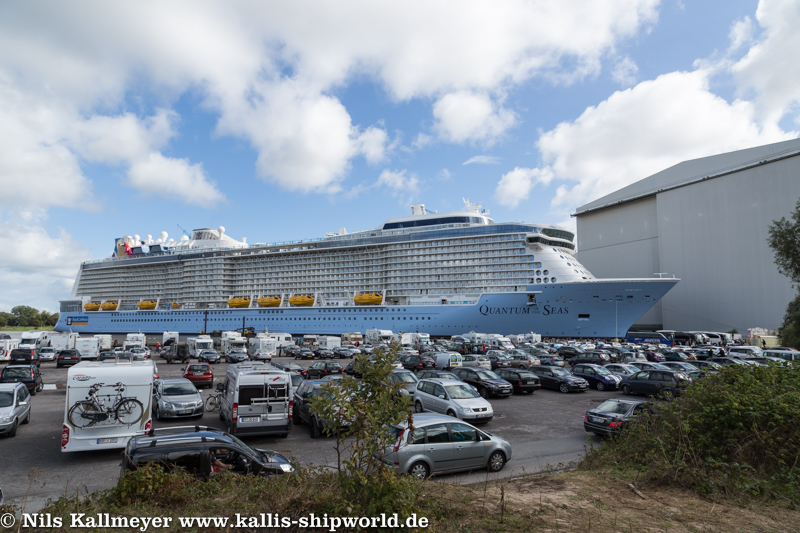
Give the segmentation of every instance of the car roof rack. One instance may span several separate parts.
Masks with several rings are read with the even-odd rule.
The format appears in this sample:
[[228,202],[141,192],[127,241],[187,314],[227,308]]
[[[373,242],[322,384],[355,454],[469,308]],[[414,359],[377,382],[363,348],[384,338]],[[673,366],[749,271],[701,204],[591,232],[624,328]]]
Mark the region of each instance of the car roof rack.
[[226,433],[224,431],[214,427],[194,425],[196,426],[181,426],[161,428],[152,428],[148,430],[143,430],[136,433],[137,436],[155,436],[158,434],[166,433],[189,432],[212,432],[222,434]]

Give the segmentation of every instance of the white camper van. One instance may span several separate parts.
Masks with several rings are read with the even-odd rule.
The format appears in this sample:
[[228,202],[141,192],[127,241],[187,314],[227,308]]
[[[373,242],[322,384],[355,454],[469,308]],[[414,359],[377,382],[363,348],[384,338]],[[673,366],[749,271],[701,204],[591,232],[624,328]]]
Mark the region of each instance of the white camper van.
[[20,341],[17,339],[0,339],[0,361],[10,361],[11,350],[18,349]]
[[222,354],[226,355],[230,354],[232,350],[236,348],[246,350],[247,346],[247,339],[242,336],[239,332],[231,331],[221,333],[221,350]]
[[50,341],[52,332],[48,331],[44,331],[30,330],[31,331],[22,332],[20,341],[19,348],[24,349],[33,349],[37,350],[40,348],[50,346]]
[[332,350],[337,347],[341,347],[342,343],[340,337],[332,336],[320,336],[318,340],[319,347],[323,349]]
[[132,348],[146,348],[146,336],[142,333],[127,333],[126,339],[123,343],[123,350],[128,351]]
[[276,354],[277,346],[276,340],[264,333],[259,333],[256,337],[248,339],[247,351],[252,361],[253,360],[264,360],[271,361]]
[[113,340],[111,335],[107,334],[98,334],[93,336],[99,340],[99,346],[100,350],[105,350],[112,349]]
[[55,349],[55,353],[57,354],[66,349],[75,349],[75,345],[76,341],[79,337],[78,333],[56,333],[51,336],[50,346]]
[[179,343],[179,332],[173,332],[165,331],[163,334],[161,343],[162,347],[167,345],[168,341],[172,341],[172,343],[177,344]]
[[195,338],[189,338],[187,342],[189,353],[191,357],[196,357],[204,350],[214,350],[214,342],[209,335],[201,335]]
[[75,349],[80,353],[80,361],[89,360],[97,360],[99,356],[99,345],[100,341],[95,337],[84,337],[76,339]]
[[224,382],[221,386],[222,392],[220,411],[220,417],[225,421],[228,433],[238,436],[249,435],[265,435],[276,434],[286,438],[292,426],[292,417],[291,378],[289,373],[262,362],[246,362],[230,365],[227,370]]
[[61,440],[61,452],[68,452],[117,448],[124,448],[131,437],[138,432],[149,430],[152,424],[151,406],[154,366],[152,361],[117,362],[113,359],[102,362],[81,362],[71,367],[68,372],[66,398]]
[[290,333],[270,333],[266,334],[271,338],[275,339],[276,343],[276,347],[283,347],[292,345],[296,345]]
[[391,330],[370,329],[366,331],[366,340],[373,344],[377,344],[382,342],[389,343],[393,341],[394,335]]

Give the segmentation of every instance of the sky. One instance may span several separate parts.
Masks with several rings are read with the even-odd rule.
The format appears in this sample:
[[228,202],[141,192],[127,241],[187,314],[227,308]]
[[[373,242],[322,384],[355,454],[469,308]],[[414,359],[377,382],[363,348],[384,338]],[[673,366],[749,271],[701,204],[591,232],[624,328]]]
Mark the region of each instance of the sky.
[[795,0],[651,0],[365,1],[125,1],[31,2],[0,2],[0,312],[21,304],[58,311],[58,299],[68,298],[81,262],[109,256],[116,238],[128,235],[179,238],[186,229],[223,226],[231,238],[257,243],[316,238],[343,227],[352,232],[378,226],[387,218],[410,215],[410,205],[423,202],[429,211],[446,212],[463,208],[462,197],[484,204],[496,221],[540,222],[575,229],[574,209],[681,161],[796,138],[800,127],[800,3]]

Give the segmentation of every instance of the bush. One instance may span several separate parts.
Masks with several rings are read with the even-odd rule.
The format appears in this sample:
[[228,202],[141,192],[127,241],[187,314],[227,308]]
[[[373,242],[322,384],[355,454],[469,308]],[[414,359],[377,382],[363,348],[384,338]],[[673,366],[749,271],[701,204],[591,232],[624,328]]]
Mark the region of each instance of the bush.
[[646,479],[656,482],[677,483],[708,495],[780,497],[800,502],[800,365],[788,367],[729,367],[719,374],[700,379],[681,396],[670,403],[659,405],[655,414],[642,416],[606,445],[589,453],[582,466],[587,469],[630,468],[646,473]]

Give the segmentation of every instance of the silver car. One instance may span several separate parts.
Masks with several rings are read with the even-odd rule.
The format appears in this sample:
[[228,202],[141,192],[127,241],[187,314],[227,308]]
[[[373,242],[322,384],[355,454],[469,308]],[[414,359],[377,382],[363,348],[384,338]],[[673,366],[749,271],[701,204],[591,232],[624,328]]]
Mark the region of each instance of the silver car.
[[462,362],[461,366],[466,367],[475,367],[482,368],[487,370],[491,370],[491,361],[484,355],[471,354],[467,354],[462,356]]
[[414,430],[410,431],[406,422],[393,427],[393,431],[397,438],[395,445],[385,450],[381,455],[381,459],[386,465],[395,469],[402,473],[408,473],[420,479],[424,479],[435,473],[477,470],[486,468],[491,472],[499,472],[511,458],[511,446],[506,440],[476,428],[468,423],[438,414],[424,413],[414,415],[413,424]]
[[10,437],[14,437],[19,424],[25,424],[29,423],[31,414],[31,405],[30,394],[26,386],[21,383],[5,383],[0,385],[0,435]]
[[458,380],[450,379],[433,378],[419,380],[413,396],[416,414],[426,411],[432,411],[476,423],[492,421],[493,416],[493,409],[491,403],[485,399],[470,385]]
[[399,392],[405,396],[412,396],[416,389],[416,385],[419,380],[413,372],[401,368],[401,369],[393,369],[390,379],[394,382],[400,383],[402,387]]
[[56,352],[55,348],[51,347],[44,347],[39,350],[40,361],[56,361]]
[[610,364],[606,364],[604,368],[614,374],[623,378],[634,374],[640,371],[639,368],[631,364],[615,363]]
[[157,419],[199,416],[203,415],[203,399],[193,383],[183,377],[173,379],[159,379],[154,382],[153,391],[153,416]]

